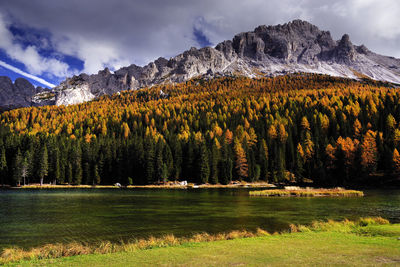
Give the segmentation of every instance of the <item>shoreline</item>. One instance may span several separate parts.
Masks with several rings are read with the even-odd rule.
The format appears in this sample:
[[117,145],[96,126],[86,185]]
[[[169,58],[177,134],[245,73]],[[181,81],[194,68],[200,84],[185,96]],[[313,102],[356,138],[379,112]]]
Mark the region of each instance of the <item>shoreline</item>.
[[212,189],[213,188],[217,189],[218,188],[276,188],[276,186],[272,184],[262,182],[258,183],[244,183],[238,182],[234,183],[225,185],[219,184],[202,184],[198,185],[192,184],[182,185],[176,184],[154,185],[130,185],[126,186],[110,185],[58,185],[44,184],[41,186],[38,184],[23,185],[19,187],[14,187],[8,186],[4,187],[0,187],[0,189],[187,189],[208,188]]
[[[0,185],[0,191],[10,189],[8,190],[31,189],[242,189],[244,188],[285,190],[284,187],[292,187],[292,184],[279,184],[277,185],[264,182],[251,183],[239,182],[229,184],[225,185],[221,184],[202,184],[198,185],[194,184],[182,185],[175,184],[157,185],[130,185],[126,186],[106,185],[74,185],[62,184],[60,185],[44,184],[41,186],[38,184],[32,184],[19,186],[11,186],[7,185],[3,186]],[[386,186],[388,185],[378,186],[366,186],[352,185],[345,188],[350,188],[356,190],[371,190],[375,189],[390,190],[395,190],[400,189],[400,186],[394,185]],[[300,186],[294,185],[296,187],[300,187],[300,189],[310,188],[313,189],[327,189],[329,190],[339,188],[337,187],[312,187],[312,184],[301,184]],[[349,190],[351,189],[344,189]]]

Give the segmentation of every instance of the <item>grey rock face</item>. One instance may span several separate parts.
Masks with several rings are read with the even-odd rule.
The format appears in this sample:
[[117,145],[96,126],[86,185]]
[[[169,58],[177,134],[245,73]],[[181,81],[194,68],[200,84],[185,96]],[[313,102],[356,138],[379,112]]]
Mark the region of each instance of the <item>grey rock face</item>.
[[35,88],[28,80],[21,78],[17,78],[14,83],[13,83],[9,77],[4,76],[0,76],[0,109],[5,110],[22,107],[25,107],[35,105],[42,105],[40,102],[34,103],[33,96],[39,92],[47,91],[42,88]]
[[0,103],[3,105],[8,105],[7,101],[14,92],[14,86],[10,78],[9,78],[5,76],[0,76]]
[[[69,78],[53,89],[53,96],[48,92],[42,92],[42,88],[35,90],[41,93],[33,97],[34,105],[50,104],[65,105],[84,102],[105,94],[111,94],[124,90],[133,90],[157,84],[182,82],[197,76],[203,76],[208,79],[214,77],[229,75],[242,75],[250,77],[270,76],[296,72],[302,72],[319,73],[342,77],[357,78],[358,72],[373,79],[392,82],[400,84],[400,60],[392,57],[388,57],[376,54],[367,49],[364,45],[356,46],[350,41],[350,37],[346,34],[338,41],[334,41],[329,31],[322,31],[315,26],[305,21],[295,20],[286,24],[273,26],[259,26],[254,31],[237,34],[233,39],[221,42],[215,48],[209,47],[198,49],[192,48],[170,59],[160,58],[142,67],[133,64],[112,72],[107,68],[93,75],[82,74]],[[7,79],[1,78],[0,83],[0,101],[15,89]],[[33,89],[27,85],[25,90],[20,89],[25,86],[21,83],[17,91],[23,90],[17,102],[21,105],[28,105],[29,99],[29,93]]]
[[356,60],[356,50],[352,43],[351,43],[349,35],[345,34],[342,38],[338,44],[338,46],[334,49],[333,54],[335,60],[339,63],[348,64],[346,65],[350,64]]
[[315,62],[318,55],[323,51],[330,51],[336,45],[329,33],[321,31],[315,26],[303,21],[297,20],[287,24],[275,26],[259,26],[253,32],[243,33],[236,35],[233,40],[233,46],[239,57],[245,57],[260,61],[268,60],[269,57],[276,58],[288,63],[304,63],[309,64]]

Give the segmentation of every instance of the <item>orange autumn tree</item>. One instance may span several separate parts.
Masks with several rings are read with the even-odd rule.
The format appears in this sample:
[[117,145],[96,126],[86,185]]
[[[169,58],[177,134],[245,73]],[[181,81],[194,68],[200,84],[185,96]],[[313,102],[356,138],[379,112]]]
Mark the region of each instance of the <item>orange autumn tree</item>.
[[336,148],[340,153],[343,157],[344,162],[344,166],[337,166],[337,168],[345,167],[344,168],[345,181],[346,180],[348,180],[350,176],[352,171],[356,165],[355,162],[355,158],[357,150],[359,147],[359,141],[356,139],[353,140],[349,137],[345,138],[339,137],[337,140],[336,144]]
[[227,144],[231,144],[233,140],[233,132],[231,132],[228,128],[225,133],[225,141]]
[[364,136],[363,140],[361,144],[361,165],[364,170],[368,173],[375,171],[377,166],[378,154],[376,142],[376,132],[369,130],[368,130],[366,134]]
[[399,172],[400,174],[400,155],[397,149],[394,149],[392,160],[393,162],[393,171],[398,174]]
[[327,158],[327,168],[330,170],[334,169],[334,164],[336,159],[335,155],[336,151],[334,147],[330,144],[328,144],[325,150],[325,151]]
[[362,128],[362,126],[359,120],[357,118],[353,125],[354,135],[355,138],[359,138],[361,134]]
[[121,127],[123,134],[124,138],[127,139],[130,133],[130,129],[127,123],[124,122]]
[[234,149],[236,157],[236,166],[237,172],[240,178],[242,179],[246,179],[248,176],[248,165],[247,161],[246,154],[240,142],[237,138],[235,138],[234,143]]

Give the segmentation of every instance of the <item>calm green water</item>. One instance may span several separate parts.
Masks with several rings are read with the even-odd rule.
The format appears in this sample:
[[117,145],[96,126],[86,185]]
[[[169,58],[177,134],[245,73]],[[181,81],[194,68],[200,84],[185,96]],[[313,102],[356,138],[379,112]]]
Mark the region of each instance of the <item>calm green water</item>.
[[382,216],[394,222],[400,223],[400,190],[366,191],[365,198],[277,198],[249,197],[247,189],[204,189],[182,190],[146,190],[94,189],[64,190],[0,190],[0,248],[11,246],[31,247],[48,243],[77,241],[92,242],[103,240],[118,241],[141,237],[155,236],[171,233],[179,236],[202,232],[217,233],[237,229],[255,229],[259,227],[272,231],[279,231],[287,228],[290,223],[306,224],[317,219],[355,219],[361,216]]

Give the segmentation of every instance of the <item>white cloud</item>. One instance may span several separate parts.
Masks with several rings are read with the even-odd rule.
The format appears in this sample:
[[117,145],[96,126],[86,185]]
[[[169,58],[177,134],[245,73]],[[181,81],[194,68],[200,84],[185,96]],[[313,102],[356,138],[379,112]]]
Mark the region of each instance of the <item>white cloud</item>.
[[43,79],[39,77],[32,75],[21,70],[4,62],[0,60],[0,66],[10,70],[16,73],[41,83],[41,84],[51,88],[56,86],[54,84],[50,83]]
[[69,76],[75,72],[70,70],[69,65],[54,58],[47,58],[40,55],[38,51],[38,48],[32,45],[25,47],[18,43],[14,41],[14,38],[12,34],[9,30],[4,16],[0,12],[0,49],[3,49],[6,54],[13,60],[15,60],[25,65],[27,71],[33,75],[41,75],[46,73],[56,77],[64,77]]
[[[168,0],[149,0],[145,1],[129,0],[97,1],[98,0],[38,1],[12,0],[14,1],[0,1],[0,9],[9,14],[21,23],[34,28],[45,29],[51,33],[50,42],[57,52],[79,58],[84,62],[84,72],[95,73],[106,66],[114,69],[131,64],[144,65],[160,56],[171,57],[198,44],[193,36],[193,26],[202,31],[213,44],[232,38],[236,33],[252,30],[259,25],[271,25],[287,22],[298,18],[308,20],[323,30],[330,30],[335,39],[340,39],[344,33],[348,33],[355,44],[364,44],[374,52],[400,57],[400,0],[249,0],[245,1],[231,0]],[[19,47],[22,51],[14,52],[16,58],[19,53],[29,69],[33,73],[53,70],[57,75],[68,74],[68,68],[57,60],[49,62],[39,56],[36,47],[32,49]],[[0,46],[4,44],[3,35],[15,45],[8,33],[1,32],[4,27],[0,27]],[[47,69],[41,65],[53,64]]]
[[352,0],[348,1],[341,1],[334,4],[334,9],[337,13],[338,16],[348,19],[359,25],[361,30],[363,30],[365,34],[373,35],[380,38],[390,39],[398,37],[400,34],[400,29],[399,25],[400,21],[399,17],[400,11],[400,2],[396,0],[381,0],[377,1],[373,0]]
[[84,68],[82,71],[89,74],[96,73],[100,70],[106,67],[115,70],[130,64],[130,62],[127,57],[123,58],[120,50],[119,52],[113,44],[109,44],[103,41],[95,41],[87,40],[86,38],[74,36],[70,38],[62,38],[58,40],[55,40],[55,45],[59,52],[76,57],[80,58],[84,63]]

